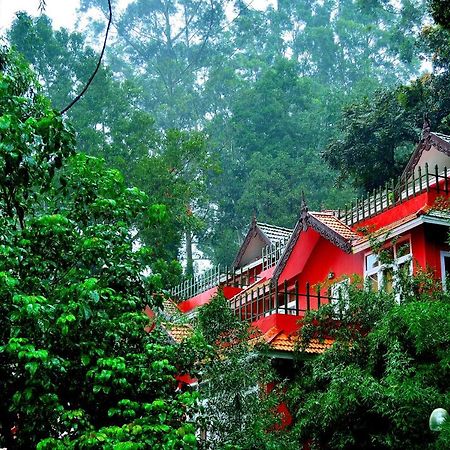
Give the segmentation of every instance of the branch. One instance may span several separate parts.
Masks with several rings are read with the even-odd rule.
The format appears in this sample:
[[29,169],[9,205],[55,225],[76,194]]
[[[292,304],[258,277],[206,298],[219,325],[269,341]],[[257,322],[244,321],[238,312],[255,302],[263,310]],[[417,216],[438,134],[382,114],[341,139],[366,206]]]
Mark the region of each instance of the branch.
[[95,77],[97,73],[100,68],[106,47],[108,37],[110,28],[112,21],[112,11],[111,0],[108,0],[109,16],[108,23],[106,31],[102,49],[95,69],[83,89],[60,113],[62,115],[66,113],[74,104],[80,100],[87,90]]
[[41,14],[43,14],[45,12],[46,6],[46,0],[40,0],[39,3],[38,9]]

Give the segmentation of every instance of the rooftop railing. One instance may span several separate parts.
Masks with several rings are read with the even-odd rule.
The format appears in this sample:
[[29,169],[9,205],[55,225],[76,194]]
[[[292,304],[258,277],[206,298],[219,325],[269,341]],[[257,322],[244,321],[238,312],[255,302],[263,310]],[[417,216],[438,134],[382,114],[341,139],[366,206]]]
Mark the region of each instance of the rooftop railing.
[[202,275],[188,279],[172,289],[170,292],[171,296],[174,300],[181,301],[194,297],[214,287],[223,286],[230,286],[244,288],[257,281],[259,272],[258,267],[249,267],[237,269],[219,265],[210,269]]
[[[236,269],[218,265],[208,270],[203,274],[186,280],[175,287],[170,291],[172,298],[180,301],[191,298],[217,286],[231,286],[244,288],[256,281],[261,270],[257,267],[246,267]],[[261,257],[262,271],[272,267],[278,262],[282,255],[289,239],[284,239],[268,245],[262,249],[262,257]]]
[[427,163],[424,168],[418,167],[407,179],[400,177],[385,184],[385,186],[376,189],[352,203],[343,210],[338,210],[336,216],[349,226],[374,216],[390,208],[400,204],[422,193],[432,190],[448,194],[450,184],[449,173],[446,166],[441,171],[436,164],[435,169],[431,171]]

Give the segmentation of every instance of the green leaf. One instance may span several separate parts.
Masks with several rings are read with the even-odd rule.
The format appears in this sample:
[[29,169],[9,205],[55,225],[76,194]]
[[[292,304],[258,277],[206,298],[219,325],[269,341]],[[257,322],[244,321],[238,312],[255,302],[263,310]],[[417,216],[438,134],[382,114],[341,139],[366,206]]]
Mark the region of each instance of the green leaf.
[[4,116],[0,116],[0,130],[6,130],[10,128],[11,124],[11,116],[9,115],[2,115]]

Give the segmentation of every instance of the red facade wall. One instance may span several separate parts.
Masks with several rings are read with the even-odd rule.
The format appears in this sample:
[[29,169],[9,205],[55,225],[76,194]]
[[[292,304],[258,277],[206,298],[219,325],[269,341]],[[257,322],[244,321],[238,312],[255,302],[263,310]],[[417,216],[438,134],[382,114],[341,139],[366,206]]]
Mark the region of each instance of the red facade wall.
[[278,281],[279,286],[283,285],[285,279],[290,287],[298,280],[299,291],[303,294],[307,281],[312,285],[326,281],[330,272],[334,273],[334,280],[338,280],[342,275],[353,274],[363,275],[363,254],[360,253],[356,255],[348,254],[321,236],[314,230],[310,228],[301,233],[296,245],[291,254],[284,269],[281,274]]
[[[315,285],[321,284],[321,295],[325,296],[330,285],[348,276],[356,275],[363,279],[364,275],[364,259],[366,254],[370,253],[370,248],[355,254],[348,254],[321,236],[315,231],[310,228],[306,231],[301,233],[297,242],[278,281],[279,289],[282,289],[285,280],[287,281],[288,289],[292,290],[294,283],[298,282],[298,290],[300,294],[306,294],[306,282],[310,285],[312,294],[316,293]],[[442,250],[448,251],[450,247],[447,243],[448,237],[448,229],[441,226],[426,224],[417,227],[403,234],[402,237],[410,237],[415,273],[420,269],[430,268],[434,271],[437,279],[441,278],[441,267],[440,254]],[[306,309],[306,297],[301,295],[298,307],[302,309]],[[315,300],[311,300],[311,307],[314,308]]]

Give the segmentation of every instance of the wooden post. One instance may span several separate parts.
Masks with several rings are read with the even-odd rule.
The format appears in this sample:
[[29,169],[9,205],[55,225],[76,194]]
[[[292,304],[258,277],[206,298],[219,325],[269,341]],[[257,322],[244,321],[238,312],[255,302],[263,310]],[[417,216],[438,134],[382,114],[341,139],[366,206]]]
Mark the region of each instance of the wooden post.
[[419,193],[422,192],[422,170],[420,166],[418,168],[419,185]]
[[440,190],[439,181],[439,177],[438,166],[436,163],[435,168],[435,173],[436,185],[436,189],[438,193]]
[[415,198],[416,194],[416,183],[415,174],[415,170],[413,170],[412,175],[413,192],[413,195]]
[[426,174],[425,172],[426,182],[426,189],[428,193],[429,191],[429,172],[428,163],[425,163],[425,170]]
[[447,171],[447,167],[444,167],[444,177],[445,183],[444,190],[445,188],[445,193],[448,194],[448,180]]
[[395,180],[393,178],[392,180],[392,184],[393,200],[393,204],[395,205],[398,199],[398,196],[396,190]]
[[318,284],[317,289],[317,305],[318,309],[320,308],[321,304],[321,296],[320,287]]
[[285,279],[283,287],[284,291],[284,306],[285,314],[287,314],[288,308],[288,297],[287,286],[287,282]]
[[309,311],[310,309],[310,286],[308,281],[306,284],[306,310]]
[[297,315],[300,313],[298,312],[299,306],[299,297],[298,284],[298,280],[296,280],[295,283],[295,315]]
[[275,310],[277,311],[279,306],[278,291],[278,282],[275,286]]
[[243,317],[242,312],[243,302],[242,304],[243,300],[243,295],[240,295],[239,298],[239,316],[242,321]]
[[269,284],[269,293],[268,304],[267,309],[264,309],[264,312],[270,312],[268,311],[272,310],[272,304],[271,306],[273,292],[272,291],[272,286],[273,285]]
[[260,288],[261,287],[257,286],[256,295],[256,313],[257,319],[259,318],[260,308],[259,304],[260,302]]

